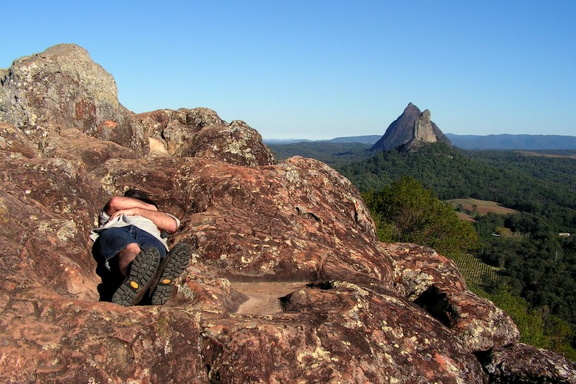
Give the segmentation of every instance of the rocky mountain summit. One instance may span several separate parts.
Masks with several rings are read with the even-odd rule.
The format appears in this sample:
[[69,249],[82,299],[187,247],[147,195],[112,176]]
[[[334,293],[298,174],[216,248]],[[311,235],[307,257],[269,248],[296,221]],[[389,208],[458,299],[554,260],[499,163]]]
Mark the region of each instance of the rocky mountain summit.
[[[200,108],[131,113],[118,102],[115,80],[78,45],[61,45],[15,61],[9,69],[0,71],[0,221],[0,273],[0,381],[11,383],[520,383],[576,383],[576,366],[559,355],[521,344],[516,326],[503,311],[469,291],[453,263],[433,250],[413,244],[388,244],[377,241],[374,224],[357,190],[341,175],[321,162],[296,156],[278,163],[255,130],[242,121],[224,122],[212,109]],[[193,248],[192,259],[167,305],[124,307],[98,300],[98,280],[88,235],[105,200],[133,186],[147,191],[163,209],[181,218],[182,226],[169,242],[185,242]]]
[[427,109],[422,112],[413,104],[410,102],[401,115],[395,121],[390,124],[385,133],[371,148],[371,150],[381,150],[388,151],[398,148],[404,151],[411,151],[416,150],[423,143],[443,142],[450,145],[449,140],[431,119],[431,113]]

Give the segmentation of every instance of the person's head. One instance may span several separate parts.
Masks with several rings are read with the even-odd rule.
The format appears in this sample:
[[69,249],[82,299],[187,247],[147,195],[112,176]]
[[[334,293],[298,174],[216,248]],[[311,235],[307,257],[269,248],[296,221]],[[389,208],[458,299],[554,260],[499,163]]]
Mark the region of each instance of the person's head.
[[126,191],[125,190],[124,196],[132,198],[137,199],[146,203],[154,205],[156,207],[158,207],[156,203],[147,196],[149,195],[145,192],[137,189],[130,189]]

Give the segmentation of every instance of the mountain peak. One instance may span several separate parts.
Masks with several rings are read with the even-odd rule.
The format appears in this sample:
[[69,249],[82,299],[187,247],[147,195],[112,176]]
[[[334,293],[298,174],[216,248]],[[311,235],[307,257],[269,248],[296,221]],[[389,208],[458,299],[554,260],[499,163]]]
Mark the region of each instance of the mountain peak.
[[419,114],[420,112],[420,111],[418,107],[411,102],[409,102],[409,103],[405,109],[404,112],[405,114],[407,111],[411,111],[413,110],[418,112]]
[[443,142],[449,144],[451,143],[431,119],[431,112],[427,109],[422,112],[417,106],[410,102],[399,117],[389,125],[384,135],[379,141],[375,143],[371,150],[383,150],[388,151],[400,147],[404,150],[409,151],[413,150],[423,143],[430,142]]

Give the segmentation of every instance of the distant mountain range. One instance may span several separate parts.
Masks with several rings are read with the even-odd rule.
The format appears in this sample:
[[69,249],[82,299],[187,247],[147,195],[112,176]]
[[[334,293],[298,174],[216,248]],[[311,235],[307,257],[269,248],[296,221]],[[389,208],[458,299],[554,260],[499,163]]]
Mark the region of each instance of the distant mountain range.
[[299,139],[263,139],[264,143],[268,144],[277,145],[289,144],[300,143],[357,143],[369,145],[371,146],[377,142],[382,136],[376,135],[367,135],[363,136],[338,137],[331,139],[321,140]]
[[383,136],[374,135],[362,136],[339,137],[329,140],[300,140],[296,139],[280,140],[264,140],[265,143],[273,145],[292,144],[300,142],[315,143],[357,143],[369,145],[371,151],[383,150],[387,151],[397,148],[403,151],[417,150],[422,143],[433,142],[442,142],[462,149],[477,150],[501,149],[506,150],[565,150],[576,149],[576,136],[511,134],[489,135],[468,135],[444,134],[435,123],[430,120],[431,112],[427,109],[423,112],[410,102],[401,115],[389,125]]
[[[511,150],[553,150],[576,149],[576,136],[550,135],[507,134],[489,135],[461,135],[446,133],[445,135],[455,147],[463,149],[482,150],[496,149]],[[376,135],[366,135],[362,136],[337,137],[330,140],[312,140],[300,139],[264,140],[265,143],[278,145],[285,144],[290,144],[300,142],[319,142],[342,143],[359,143],[372,146],[382,138],[382,136]]]

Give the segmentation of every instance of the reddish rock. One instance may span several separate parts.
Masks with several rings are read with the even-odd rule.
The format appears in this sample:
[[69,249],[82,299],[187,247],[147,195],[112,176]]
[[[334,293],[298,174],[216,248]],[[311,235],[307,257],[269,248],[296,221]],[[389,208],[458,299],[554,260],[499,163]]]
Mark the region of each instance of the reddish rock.
[[[574,377],[575,368],[556,355],[532,350],[511,356],[532,356],[522,369],[505,363],[504,352],[527,349],[516,343],[517,331],[510,319],[493,305],[469,292],[453,264],[432,250],[411,244],[384,244],[377,241],[374,225],[358,192],[348,180],[323,163],[298,156],[277,164],[262,142],[259,134],[243,122],[226,123],[209,109],[162,110],[136,116],[120,107],[110,82],[79,47],[64,45],[16,62],[13,69],[1,72],[0,98],[0,272],[4,277],[0,283],[0,382],[101,383],[288,383],[292,382],[469,383],[508,382],[508,377]],[[167,305],[125,307],[98,301],[98,282],[88,234],[104,201],[132,186],[146,190],[162,209],[181,218],[182,226],[169,242],[187,242],[194,251],[189,265],[175,283],[177,288]],[[69,81],[74,102],[53,105],[65,93],[64,80]],[[21,96],[13,102],[27,111],[18,113],[6,96]],[[57,95],[45,104],[42,92]],[[43,120],[29,120],[41,111]]]
[[37,150],[22,132],[11,125],[0,122],[0,150],[3,155],[13,159],[19,157],[32,158],[38,155]]
[[525,344],[518,343],[491,351],[487,356],[489,362],[486,367],[493,383],[506,384],[523,383],[576,384],[576,363],[567,360],[562,356],[556,353],[536,348]]
[[41,53],[15,60],[10,68],[1,79],[0,96],[0,122],[6,122],[20,129],[38,143],[49,133],[64,128],[75,128],[105,140],[110,140],[127,147],[141,150],[145,143],[134,139],[138,136],[133,133],[130,113],[118,102],[116,82],[113,77],[100,66],[92,61],[87,51],[77,45],[61,44],[52,47]]
[[384,244],[380,247],[394,260],[395,282],[396,289],[403,295],[421,306],[435,318],[448,327],[473,352],[487,351],[495,347],[499,347],[518,342],[520,335],[518,329],[509,316],[488,300],[481,298],[469,291],[463,279],[452,261],[438,254],[434,250],[412,244]]
[[447,383],[484,383],[484,374],[478,361],[439,323],[426,319],[426,315],[411,303],[392,294],[380,294],[346,282],[336,282],[331,284],[315,285],[297,290],[282,299],[285,313],[256,318],[237,318],[214,320],[207,325],[204,354],[209,365],[209,377],[213,382],[234,383],[258,382],[275,383],[305,382],[380,383],[388,382],[425,383],[436,382]]
[[183,109],[175,111],[169,110],[162,110],[136,115],[137,125],[142,132],[148,132],[154,140],[164,146],[158,152],[173,156],[184,157],[201,157],[207,159],[220,160],[233,164],[249,166],[260,165],[269,165],[275,163],[274,157],[270,151],[263,143],[259,133],[242,121],[237,120],[228,124],[219,117],[216,112],[207,108]]

